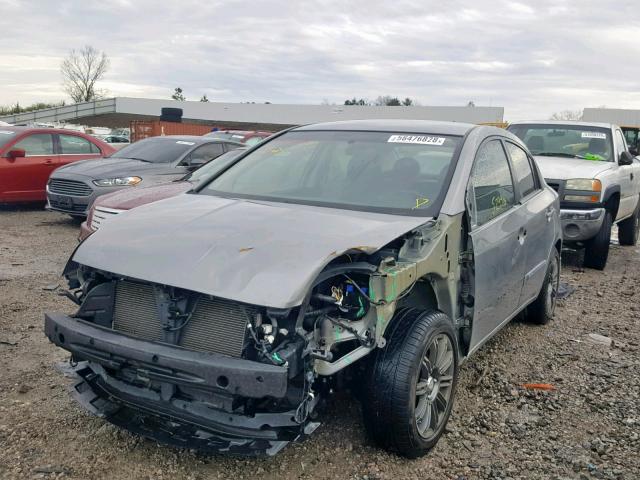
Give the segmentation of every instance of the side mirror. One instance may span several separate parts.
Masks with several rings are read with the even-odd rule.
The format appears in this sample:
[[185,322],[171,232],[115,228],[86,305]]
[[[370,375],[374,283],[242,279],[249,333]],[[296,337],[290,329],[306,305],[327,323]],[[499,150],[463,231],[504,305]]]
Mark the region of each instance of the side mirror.
[[624,151],[620,154],[619,161],[619,165],[623,166],[626,165],[630,165],[633,163],[634,157],[629,151]]
[[11,149],[5,156],[9,159],[14,160],[18,158],[22,158],[26,156],[26,151],[23,149]]

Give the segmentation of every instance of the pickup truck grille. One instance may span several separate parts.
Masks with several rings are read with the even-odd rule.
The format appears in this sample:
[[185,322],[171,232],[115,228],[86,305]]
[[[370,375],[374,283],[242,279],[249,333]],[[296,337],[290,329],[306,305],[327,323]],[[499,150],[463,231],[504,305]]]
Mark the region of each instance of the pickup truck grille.
[[126,210],[106,208],[107,207],[95,207],[92,214],[91,223],[91,229],[95,231],[101,226],[103,222],[109,218]]
[[91,195],[93,191],[91,187],[84,182],[64,179],[50,179],[48,186],[50,192],[56,194],[82,197]]
[[[240,358],[244,348],[247,323],[257,312],[257,307],[217,298],[202,296],[197,303],[191,319],[183,329],[178,345],[189,350],[221,354]],[[153,285],[120,280],[116,287],[113,329],[134,337],[150,341],[169,343],[164,340],[165,335],[158,312],[155,293]]]

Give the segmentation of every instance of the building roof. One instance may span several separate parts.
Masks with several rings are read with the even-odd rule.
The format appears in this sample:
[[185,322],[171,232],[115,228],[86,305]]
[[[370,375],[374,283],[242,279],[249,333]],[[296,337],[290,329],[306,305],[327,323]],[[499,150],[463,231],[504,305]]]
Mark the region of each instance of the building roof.
[[184,122],[198,122],[230,129],[258,130],[263,129],[274,131],[290,126],[313,123],[346,120],[376,119],[398,119],[453,121],[473,123],[502,123],[505,109],[501,107],[433,106],[359,106],[234,103],[188,101],[181,102],[172,100],[117,97],[46,109],[14,115],[0,117],[1,120],[16,124],[22,124],[30,122],[59,122],[78,123],[97,126],[119,127],[128,126],[131,120],[157,120],[163,107],[182,108]]
[[510,127],[512,125],[568,125],[589,127],[608,128],[612,127],[612,123],[592,122],[584,121],[562,120],[540,120],[538,121],[518,121],[510,123]]
[[472,124],[452,122],[419,120],[387,119],[376,119],[372,120],[357,120],[319,123],[304,126],[294,129],[303,131],[310,130],[316,131],[321,130],[333,131],[337,130],[346,131],[377,131],[401,133],[431,134],[450,135],[462,136],[477,125]]

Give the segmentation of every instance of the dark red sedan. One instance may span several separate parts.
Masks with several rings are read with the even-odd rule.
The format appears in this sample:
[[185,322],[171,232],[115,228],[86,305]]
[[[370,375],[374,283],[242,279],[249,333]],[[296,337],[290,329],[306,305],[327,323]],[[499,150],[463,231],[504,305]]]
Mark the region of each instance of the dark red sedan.
[[45,190],[48,178],[55,169],[68,163],[110,155],[115,149],[103,141],[83,133],[69,130],[50,128],[35,128],[11,126],[0,126],[0,203],[43,202],[46,198]]

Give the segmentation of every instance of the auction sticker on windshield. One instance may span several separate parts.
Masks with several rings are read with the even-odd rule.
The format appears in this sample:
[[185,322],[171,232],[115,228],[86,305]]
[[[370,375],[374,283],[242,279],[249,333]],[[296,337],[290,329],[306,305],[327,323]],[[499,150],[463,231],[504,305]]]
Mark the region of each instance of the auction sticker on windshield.
[[443,145],[446,139],[443,137],[439,137],[420,135],[391,135],[387,141],[389,143],[402,143],[415,144],[432,145],[439,146]]
[[605,133],[601,132],[582,132],[581,135],[582,138],[587,138],[592,139],[590,138],[601,139],[606,139],[607,137]]

